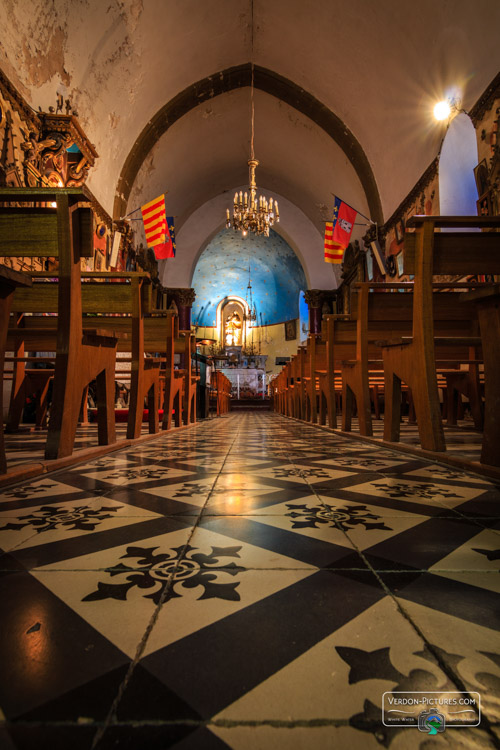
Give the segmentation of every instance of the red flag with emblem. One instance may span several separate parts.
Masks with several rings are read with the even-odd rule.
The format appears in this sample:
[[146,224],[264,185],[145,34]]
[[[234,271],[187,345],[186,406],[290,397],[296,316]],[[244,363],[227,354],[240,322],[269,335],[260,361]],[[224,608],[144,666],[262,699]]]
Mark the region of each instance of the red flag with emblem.
[[344,252],[350,241],[355,219],[357,215],[357,211],[344,202],[339,198],[335,196],[335,203],[333,213],[333,222],[326,222],[325,231],[325,261],[338,264],[342,263]]
[[176,253],[175,231],[173,217],[166,217],[165,231],[164,238],[164,242],[153,247],[154,252],[157,260],[170,258],[174,258]]

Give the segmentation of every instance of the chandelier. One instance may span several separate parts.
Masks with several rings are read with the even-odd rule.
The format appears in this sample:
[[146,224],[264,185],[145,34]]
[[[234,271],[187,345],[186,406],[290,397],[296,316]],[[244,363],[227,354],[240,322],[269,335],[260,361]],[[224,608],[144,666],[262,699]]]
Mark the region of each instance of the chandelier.
[[229,209],[226,210],[226,228],[233,226],[234,231],[241,231],[243,238],[250,231],[257,235],[269,236],[270,230],[274,223],[279,221],[279,213],[278,202],[271,197],[269,200],[261,195],[257,201],[257,188],[255,178],[255,171],[260,162],[255,158],[254,149],[254,66],[252,61],[251,70],[251,137],[250,158],[248,162],[249,172],[249,193],[235,192],[232,221]]

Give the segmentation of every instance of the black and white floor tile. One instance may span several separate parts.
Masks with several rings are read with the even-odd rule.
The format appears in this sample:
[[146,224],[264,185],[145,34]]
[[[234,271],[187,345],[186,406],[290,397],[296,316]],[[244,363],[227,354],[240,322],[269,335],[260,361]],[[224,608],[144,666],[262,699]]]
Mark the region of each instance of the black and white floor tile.
[[[488,480],[267,413],[244,413],[207,421],[141,445],[4,490],[0,497],[0,597],[2,602],[0,747],[9,750],[106,750],[110,748],[161,750],[360,748],[500,748],[500,488]],[[414,728],[384,727],[381,708],[384,691],[479,691],[483,713],[478,727],[448,728],[434,739]]]

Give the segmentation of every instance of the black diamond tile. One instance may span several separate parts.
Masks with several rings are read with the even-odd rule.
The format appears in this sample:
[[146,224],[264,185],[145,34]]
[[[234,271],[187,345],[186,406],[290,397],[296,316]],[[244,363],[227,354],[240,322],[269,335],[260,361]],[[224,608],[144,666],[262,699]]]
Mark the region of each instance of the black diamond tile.
[[313,565],[319,567],[325,567],[350,553],[351,549],[273,527],[265,522],[259,523],[258,516],[255,520],[248,517],[218,517],[208,516],[201,519],[199,527],[240,540],[300,561],[308,565]]
[[37,724],[33,725],[8,725],[6,729],[0,732],[0,739],[2,750],[90,750],[96,730],[96,725],[66,726],[56,726],[48,724]]
[[[487,626],[497,632],[500,628],[500,594],[478,587],[429,573],[424,573],[416,579],[401,586],[399,593],[400,598],[409,600],[482,626]],[[381,572],[381,577],[384,581],[385,574]]]
[[0,641],[0,661],[2,665],[2,679],[0,685],[0,704],[7,718],[13,719],[83,684],[128,662],[128,658],[40,583],[27,573],[11,573],[0,578],[0,599],[3,605],[2,624],[2,637]]
[[151,719],[159,720],[163,722],[174,721],[188,721],[195,722],[201,720],[200,715],[195,711],[182,699],[149,672],[139,663],[134,669],[117,707],[116,715],[118,722],[141,721]]
[[381,557],[411,568],[426,569],[436,564],[479,532],[477,525],[471,522],[465,522],[447,518],[431,518],[395,536],[385,540],[369,548],[364,551],[367,556]]
[[[384,591],[371,585],[371,573],[366,573],[367,583],[353,581],[327,571],[320,571],[284,589],[146,657],[141,664],[206,718],[212,716],[260,683],[384,596]],[[189,665],[193,665],[196,676],[194,681]]]
[[188,517],[184,519],[171,517],[160,517],[149,520],[126,525],[105,531],[97,531],[91,534],[31,547],[24,547],[17,550],[13,550],[11,554],[27,568],[43,566],[109,548],[138,541],[146,538],[166,533],[190,526],[192,521]]

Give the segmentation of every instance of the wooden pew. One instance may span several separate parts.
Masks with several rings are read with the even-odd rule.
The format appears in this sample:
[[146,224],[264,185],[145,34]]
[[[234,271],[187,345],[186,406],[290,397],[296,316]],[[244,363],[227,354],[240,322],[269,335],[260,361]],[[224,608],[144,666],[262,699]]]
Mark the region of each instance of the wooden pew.
[[[184,392],[184,386],[186,375],[184,370],[174,369],[175,342],[179,339],[178,316],[171,311],[167,311],[166,327],[167,331],[165,358],[163,414],[162,425],[162,429],[167,430],[171,430],[172,418],[172,413],[175,409],[175,423],[176,427],[180,427],[182,418],[182,408]],[[149,335],[157,337],[158,332],[150,325]],[[148,345],[151,345],[151,338],[148,338]]]
[[184,423],[187,425],[196,423],[196,398],[197,384],[200,378],[192,366],[193,359],[196,353],[196,336],[190,331],[181,331],[185,338],[184,370],[185,372],[184,382],[183,413]]
[[322,324],[322,333],[321,340],[316,339],[315,360],[315,366],[318,379],[320,405],[319,412],[319,418],[320,424],[325,424],[327,415],[329,427],[337,428],[337,407],[338,395],[341,388],[341,362],[350,357],[354,356],[355,336],[355,325],[350,315],[340,314],[324,316]]
[[315,335],[309,335],[305,345],[300,347],[298,352],[300,372],[300,387],[299,391],[300,403],[297,416],[302,419],[313,423],[317,422],[318,387],[317,382],[317,378],[316,349],[317,339]]
[[2,264],[0,266],[0,371],[2,374],[0,381],[0,474],[6,474],[7,468],[5,450],[3,420],[3,376],[5,356],[7,341],[7,332],[10,315],[11,306],[15,289],[21,286],[31,286],[32,282],[30,277],[23,273],[16,272]]
[[212,373],[211,384],[212,392],[216,399],[216,412],[217,416],[221,416],[221,415],[229,412],[229,408],[231,395],[231,381],[220,371],[216,371]]
[[[401,381],[406,382],[412,390],[421,444],[422,448],[433,451],[445,450],[436,377],[436,346],[473,346],[478,342],[466,335],[435,337],[436,306],[441,304],[441,294],[433,294],[433,274],[459,275],[500,273],[500,237],[499,233],[440,232],[440,228],[500,227],[500,217],[433,217],[415,216],[407,222],[407,227],[415,230],[405,234],[405,273],[414,274],[412,337],[384,342],[383,351],[385,378],[385,406],[384,439],[390,441],[399,440],[400,402]],[[486,366],[492,352],[499,349],[499,329],[493,317],[493,327],[489,330],[487,320],[481,326],[483,355],[485,363],[485,381],[486,415],[491,415],[485,422],[485,443],[494,447],[486,452],[487,461],[500,466],[500,426],[500,408],[492,394],[498,390],[498,371]],[[472,293],[458,297],[456,305],[473,305]],[[498,356],[492,353],[490,361],[498,361]]]
[[285,414],[285,404],[286,382],[286,378],[285,365],[282,369],[272,381],[273,409],[276,412],[280,414]]
[[478,289],[463,296],[469,300],[473,301],[477,308],[479,318],[483,350],[484,366],[485,408],[483,439],[481,458],[481,462],[495,466],[500,466],[500,285],[496,284],[490,289]]
[[[187,368],[174,369],[174,354],[180,354],[186,362],[190,360],[193,343],[188,332],[178,332],[178,317],[172,311],[158,310],[151,307],[151,287],[148,283],[142,290],[146,300],[142,306],[143,350],[146,355],[153,355],[154,359],[145,358],[145,367],[151,366],[155,369],[161,362],[160,383],[163,387],[164,395],[160,400],[164,410],[162,429],[170,429],[171,423],[172,402],[177,402],[180,393],[180,403],[175,410],[175,424],[180,427],[183,411],[185,412],[184,395],[188,373]],[[96,318],[90,316],[99,313],[99,323],[107,327],[113,327],[119,337],[118,342],[118,353],[130,353],[132,349],[133,334],[132,319],[124,310],[131,308],[131,292],[130,279],[135,277],[149,279],[148,275],[141,272],[121,273],[105,273],[86,274],[91,280],[97,277],[118,279],[122,277],[129,278],[128,286],[122,288],[116,283],[99,286],[101,302],[92,301],[91,286],[83,285],[83,305],[88,314],[83,320],[83,327],[94,327]],[[39,339],[38,329],[43,330],[47,340],[47,327],[51,326],[54,337],[57,324],[57,318],[37,317],[29,318],[30,331],[25,336],[26,350],[36,350]],[[138,397],[133,424],[142,419],[143,409],[143,399]],[[119,380],[131,380],[131,373],[125,369],[116,373]],[[119,358],[117,362],[119,366],[132,362],[127,358]],[[194,408],[195,388],[191,389],[192,410]],[[189,376],[193,384],[197,379],[191,368]],[[136,359],[139,369],[141,360]],[[13,339],[12,330],[9,337]],[[159,353],[160,359],[155,358]]]
[[285,416],[291,416],[290,411],[289,382],[291,378],[290,374],[291,360],[285,364],[281,372],[280,395],[279,403],[280,405],[280,412]]
[[[375,385],[379,386],[384,376],[381,341],[409,339],[413,329],[413,283],[357,283],[352,299],[352,318],[356,320],[356,348],[355,357],[342,363],[343,414],[342,419],[342,430],[351,430],[351,419],[354,399],[357,405],[360,435],[372,435],[372,423],[370,389]],[[443,290],[451,285],[435,284],[433,290],[441,289],[434,297],[434,333],[437,337],[435,346],[436,362],[440,376],[447,372],[451,379],[455,373],[464,385],[472,383],[473,373],[457,370],[460,362],[468,362],[470,356],[469,345],[479,344],[477,322],[467,306],[458,304],[458,294]],[[472,386],[469,390],[475,408],[479,408],[479,403],[475,400]],[[464,344],[464,336],[469,336]]]
[[288,379],[287,383],[288,397],[288,401],[290,416],[300,419],[302,418],[303,400],[303,389],[304,385],[303,374],[303,352],[300,347],[298,352],[292,356],[288,366]]
[[[92,233],[93,227],[93,215],[85,194],[81,189],[15,188],[0,188],[0,232],[0,257],[45,257],[56,258],[58,262],[58,306],[61,314],[58,318],[53,403],[45,453],[47,459],[71,455],[73,447],[83,391],[90,381],[96,379],[98,394],[98,444],[115,443],[114,410],[114,369],[117,341],[114,331],[96,327],[84,333],[82,327],[80,261],[93,253]],[[7,206],[11,203],[36,204],[28,206]],[[56,204],[55,208],[46,208],[47,203]]]
[[[130,364],[130,377],[131,381],[127,439],[138,438],[141,433],[144,398],[148,399],[149,413],[149,432],[153,434],[159,431],[158,419],[160,366],[160,360],[144,357],[144,318],[151,310],[151,281],[149,275],[143,272],[124,273],[120,272],[87,272],[81,275],[84,282],[81,287],[82,309],[84,316],[82,323],[84,331],[95,328],[96,323],[114,331],[123,343],[120,347],[131,353],[129,360],[119,360]],[[44,274],[38,273],[30,293],[21,291],[14,297],[13,312],[46,313],[57,312],[59,282]],[[34,377],[43,379],[50,375],[50,371],[25,369],[25,362],[18,358],[13,386],[9,424],[10,429],[14,429],[18,424],[25,396]],[[36,333],[37,326],[43,326],[44,333],[40,338],[37,347],[30,342],[29,350],[40,349],[41,345],[47,347],[51,344],[48,328],[52,327],[55,333],[58,318],[34,316],[23,320]],[[17,353],[28,344],[22,325],[16,330],[11,329],[10,336],[17,339]]]

